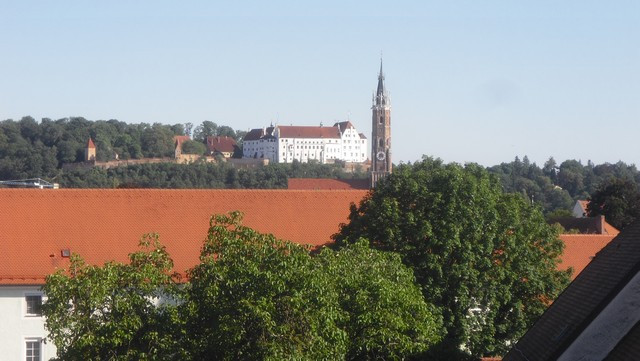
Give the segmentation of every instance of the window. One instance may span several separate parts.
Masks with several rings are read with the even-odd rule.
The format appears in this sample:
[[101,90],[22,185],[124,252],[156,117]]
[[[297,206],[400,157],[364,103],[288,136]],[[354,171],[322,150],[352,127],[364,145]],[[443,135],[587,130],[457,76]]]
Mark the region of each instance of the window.
[[384,117],[382,116],[380,116],[379,120],[379,124],[383,124],[384,120]]
[[25,350],[26,357],[26,361],[41,361],[41,339],[37,338],[32,339],[26,339]]
[[26,316],[35,317],[42,317],[42,312],[41,308],[42,304],[42,295],[26,295],[25,297],[26,309],[26,313],[25,311]]

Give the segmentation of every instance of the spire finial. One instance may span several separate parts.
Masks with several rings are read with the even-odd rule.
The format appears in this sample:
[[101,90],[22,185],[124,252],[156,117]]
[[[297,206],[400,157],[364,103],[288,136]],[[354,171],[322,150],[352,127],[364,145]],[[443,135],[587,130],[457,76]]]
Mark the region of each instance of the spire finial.
[[383,59],[382,52],[381,50],[380,57],[380,66],[379,77],[384,77],[383,74]]

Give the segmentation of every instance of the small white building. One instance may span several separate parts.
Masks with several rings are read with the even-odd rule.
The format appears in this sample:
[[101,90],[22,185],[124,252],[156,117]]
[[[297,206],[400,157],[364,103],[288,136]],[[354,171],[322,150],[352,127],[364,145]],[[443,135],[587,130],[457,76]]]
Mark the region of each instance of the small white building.
[[44,295],[40,289],[40,285],[31,284],[31,280],[0,278],[0,341],[0,360],[18,360],[37,361],[48,360],[56,356],[56,347],[50,342],[45,342],[46,334],[44,326],[45,321],[41,312],[41,307]]
[[266,158],[273,162],[284,163],[290,163],[294,161],[307,162],[314,160],[324,164],[339,160],[347,162],[359,163],[367,161],[368,147],[367,139],[363,134],[358,132],[350,121],[336,123],[333,127],[313,126],[278,126],[252,130],[248,132],[243,141],[243,158]]

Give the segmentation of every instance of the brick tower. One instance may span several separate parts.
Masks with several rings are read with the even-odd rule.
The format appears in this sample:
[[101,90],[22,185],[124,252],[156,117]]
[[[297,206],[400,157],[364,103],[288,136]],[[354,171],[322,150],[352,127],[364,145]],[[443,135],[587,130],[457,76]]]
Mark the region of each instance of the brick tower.
[[85,148],[85,162],[95,162],[96,158],[96,147],[94,143],[90,137]]
[[378,180],[384,178],[392,172],[391,149],[391,135],[390,104],[389,96],[385,87],[384,81],[384,77],[381,58],[380,69],[378,77],[378,83],[376,92],[373,98],[372,113],[372,135],[371,139],[372,149],[371,182],[371,187],[374,188]]

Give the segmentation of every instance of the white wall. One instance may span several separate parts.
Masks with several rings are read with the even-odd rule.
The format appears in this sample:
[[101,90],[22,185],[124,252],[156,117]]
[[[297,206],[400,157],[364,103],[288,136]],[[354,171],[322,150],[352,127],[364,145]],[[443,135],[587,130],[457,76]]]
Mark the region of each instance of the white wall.
[[355,128],[348,128],[341,134],[341,138],[289,138],[279,137],[279,133],[277,129],[274,131],[275,139],[264,139],[248,141],[243,141],[243,158],[251,158],[255,157],[268,159],[271,161],[282,163],[290,163],[296,160],[302,162],[308,162],[312,160],[316,160],[322,163],[328,163],[338,160],[360,163],[366,161],[368,156],[368,146],[367,139],[361,137]]
[[[5,360],[25,360],[25,343],[27,338],[32,338],[36,337],[44,339],[46,336],[43,317],[32,317],[26,316],[26,307],[25,296],[28,294],[42,294],[39,286],[0,286],[0,359]],[[56,350],[54,346],[51,342],[41,344],[42,356],[41,360],[48,360],[56,355]]]

